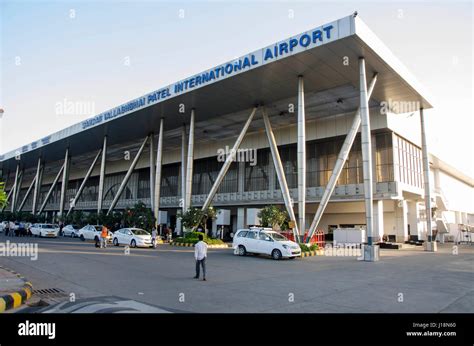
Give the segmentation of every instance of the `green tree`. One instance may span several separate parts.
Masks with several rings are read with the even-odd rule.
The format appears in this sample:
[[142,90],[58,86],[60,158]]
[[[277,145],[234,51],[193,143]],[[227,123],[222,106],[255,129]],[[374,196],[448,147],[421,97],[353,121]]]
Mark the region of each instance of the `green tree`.
[[265,207],[260,211],[258,215],[261,219],[262,225],[265,227],[270,227],[274,229],[288,229],[288,224],[289,218],[287,212],[279,209],[276,205],[271,205]]
[[211,206],[203,212],[201,208],[191,208],[187,210],[184,214],[182,212],[178,211],[177,217],[180,219],[184,228],[191,231],[195,229],[199,226],[202,226],[205,230],[206,235],[207,233],[207,219],[214,219],[217,217],[218,209]]
[[5,188],[5,184],[4,182],[0,182],[0,208],[2,208],[6,206],[7,204],[7,195],[4,189]]

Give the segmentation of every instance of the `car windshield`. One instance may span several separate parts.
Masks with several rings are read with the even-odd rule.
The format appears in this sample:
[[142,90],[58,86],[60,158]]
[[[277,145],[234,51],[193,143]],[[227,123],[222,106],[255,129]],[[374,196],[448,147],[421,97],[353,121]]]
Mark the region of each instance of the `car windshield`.
[[95,230],[97,231],[101,231],[102,230],[102,226],[94,226]]
[[278,233],[274,232],[270,233],[267,233],[276,241],[288,241],[288,239],[284,236]]
[[43,228],[50,229],[54,228],[53,227],[53,225],[49,224],[47,224],[43,226]]
[[148,235],[150,234],[146,231],[141,229],[135,229],[131,231],[136,235]]

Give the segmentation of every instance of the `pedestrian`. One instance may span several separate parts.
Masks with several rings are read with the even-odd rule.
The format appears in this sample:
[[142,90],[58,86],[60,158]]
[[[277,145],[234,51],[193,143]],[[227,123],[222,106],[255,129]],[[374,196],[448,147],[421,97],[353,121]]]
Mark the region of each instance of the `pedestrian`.
[[101,244],[100,243],[100,248],[107,248],[107,241],[108,233],[108,229],[105,225],[101,227],[103,228],[102,229],[100,238]]
[[7,237],[9,236],[10,228],[10,223],[8,220],[5,225],[5,236]]
[[157,239],[156,241],[157,235],[157,231],[156,227],[154,227],[152,228],[152,232],[151,234],[153,247],[156,248],[157,246]]
[[195,279],[199,279],[200,275],[200,266],[202,266],[203,272],[203,281],[206,281],[206,266],[205,262],[207,257],[207,250],[208,246],[207,245],[203,240],[203,235],[201,234],[198,236],[199,242],[195,244],[195,250],[196,270],[196,274]]

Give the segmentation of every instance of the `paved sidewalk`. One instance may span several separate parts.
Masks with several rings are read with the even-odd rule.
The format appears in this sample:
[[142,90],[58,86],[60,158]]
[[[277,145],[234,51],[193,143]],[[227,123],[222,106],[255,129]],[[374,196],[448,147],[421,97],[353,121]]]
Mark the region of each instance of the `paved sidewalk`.
[[19,274],[7,268],[0,266],[0,313],[11,309],[16,308],[23,304],[31,297],[33,289],[32,285],[23,277]]

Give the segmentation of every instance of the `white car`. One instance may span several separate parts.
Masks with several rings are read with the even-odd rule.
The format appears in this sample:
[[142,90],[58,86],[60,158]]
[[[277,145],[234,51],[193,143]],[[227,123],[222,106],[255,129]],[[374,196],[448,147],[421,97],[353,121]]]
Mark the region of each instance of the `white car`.
[[63,235],[64,237],[69,236],[73,238],[79,237],[78,236],[79,227],[75,225],[67,225],[62,228]]
[[150,233],[142,229],[136,228],[124,228],[118,230],[114,232],[113,237],[113,244],[116,246],[121,245],[119,244],[129,245],[132,247],[153,247],[152,238]]
[[0,232],[3,232],[8,222],[7,221],[4,221],[0,222]]
[[[101,236],[102,229],[103,225],[87,225],[77,231],[77,236],[82,240],[90,240],[99,241]],[[109,230],[107,239],[109,243],[112,237],[112,234]]]
[[233,239],[233,247],[237,255],[243,256],[248,253],[263,254],[270,255],[273,259],[278,260],[282,258],[290,258],[292,259],[301,255],[301,247],[296,243],[289,240],[281,234],[270,229],[258,228],[254,228],[250,229],[239,229]]
[[30,226],[30,230],[32,234],[32,235],[42,237],[56,237],[58,236],[59,228],[56,228],[55,225],[51,224],[46,224],[38,223]]

